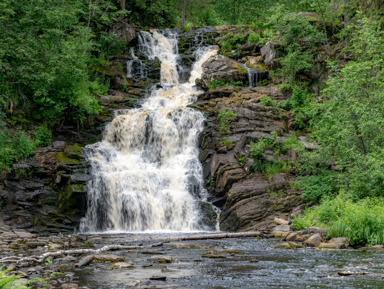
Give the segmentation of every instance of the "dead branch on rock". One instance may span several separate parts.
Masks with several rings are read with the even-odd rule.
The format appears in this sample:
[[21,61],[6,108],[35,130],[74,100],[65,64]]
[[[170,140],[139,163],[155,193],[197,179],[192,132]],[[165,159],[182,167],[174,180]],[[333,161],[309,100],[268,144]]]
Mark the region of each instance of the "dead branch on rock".
[[[251,232],[225,233],[214,233],[195,235],[164,238],[157,239],[163,241],[161,242],[150,245],[144,246],[109,245],[98,249],[83,249],[61,250],[53,252],[47,252],[39,256],[19,257],[15,256],[11,256],[0,259],[0,263],[17,263],[26,262],[41,263],[49,257],[56,257],[65,255],[98,254],[102,252],[117,250],[130,250],[148,248],[158,247],[162,246],[164,242],[177,241],[202,240],[232,238],[259,237],[263,236],[262,232],[256,231]],[[81,260],[77,265],[81,266]],[[91,262],[92,260],[88,261]]]
[[211,234],[193,235],[189,236],[171,237],[165,239],[168,241],[177,241],[198,240],[219,239],[230,238],[234,238],[255,237],[260,237],[264,235],[261,232],[257,231],[253,231],[251,232],[247,232],[227,233],[219,233]]
[[159,242],[161,243],[156,243],[151,245],[145,246],[133,246],[115,245],[111,245],[105,246],[99,249],[83,249],[61,250],[53,252],[48,252],[43,254],[39,256],[19,257],[13,256],[7,257],[0,259],[0,263],[9,263],[32,262],[41,263],[49,257],[55,257],[65,255],[69,255],[92,254],[98,254],[102,252],[116,250],[130,250],[146,248],[150,248],[162,246],[164,242]]
[[79,263],[74,264],[74,267],[80,267],[85,266],[89,264],[94,260],[95,256],[96,255],[90,255],[88,256],[87,256],[83,258],[79,261]]

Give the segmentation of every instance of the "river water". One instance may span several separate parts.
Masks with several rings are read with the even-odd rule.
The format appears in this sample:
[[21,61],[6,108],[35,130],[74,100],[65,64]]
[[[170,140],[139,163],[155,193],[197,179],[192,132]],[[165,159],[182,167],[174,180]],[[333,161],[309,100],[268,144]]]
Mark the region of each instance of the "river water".
[[[74,281],[85,288],[225,288],[384,288],[384,283],[381,278],[384,272],[384,254],[379,251],[355,250],[323,250],[307,248],[299,249],[275,249],[274,247],[278,241],[273,239],[259,240],[252,238],[229,239],[169,242],[158,248],[112,252],[126,258],[125,262],[133,264],[132,268],[124,269],[107,269],[110,263],[94,263],[87,267],[79,269],[73,269]],[[120,235],[99,235],[99,240],[95,242],[97,248],[109,244],[152,244],[175,234],[122,234]],[[369,272],[369,275],[353,276],[338,276],[341,271]],[[154,260],[153,256],[166,259],[168,255],[175,260],[171,263],[159,263]],[[151,280],[153,276],[162,277],[165,281]]]

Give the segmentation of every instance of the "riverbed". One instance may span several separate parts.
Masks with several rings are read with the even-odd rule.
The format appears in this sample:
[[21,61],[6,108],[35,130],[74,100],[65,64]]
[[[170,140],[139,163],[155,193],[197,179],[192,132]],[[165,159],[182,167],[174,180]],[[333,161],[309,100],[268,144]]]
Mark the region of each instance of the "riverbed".
[[[80,288],[209,288],[384,288],[384,282],[382,278],[384,271],[384,255],[381,251],[361,250],[322,250],[310,248],[288,249],[279,249],[273,248],[280,240],[272,239],[239,238],[231,239],[166,242],[160,247],[128,251],[116,251],[111,253],[125,258],[125,263],[131,264],[130,268],[118,269],[111,269],[111,262],[92,263],[88,266],[80,268],[68,268],[67,272],[74,273],[72,282],[78,284]],[[87,235],[96,248],[111,244],[150,245],[175,234],[118,234],[112,235]],[[370,273],[365,275],[340,276],[338,273],[346,271]]]

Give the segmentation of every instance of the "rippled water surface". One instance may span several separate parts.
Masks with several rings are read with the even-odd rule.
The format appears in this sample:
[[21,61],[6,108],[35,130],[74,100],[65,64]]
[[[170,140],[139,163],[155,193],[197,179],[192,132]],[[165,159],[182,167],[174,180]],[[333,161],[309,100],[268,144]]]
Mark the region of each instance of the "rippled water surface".
[[[75,274],[73,281],[89,288],[384,288],[384,282],[382,278],[384,271],[384,254],[380,251],[340,250],[323,250],[307,248],[301,249],[277,249],[273,248],[279,240],[259,240],[252,238],[232,239],[166,242],[163,246],[155,248],[127,251],[111,252],[126,258],[125,262],[133,264],[133,268],[108,270],[109,263],[93,263],[87,267],[72,270]],[[122,234],[120,235],[99,235],[99,240],[95,242],[97,247],[109,244],[116,244],[149,245],[174,234]],[[158,263],[151,259],[154,256],[169,256],[176,260],[171,263]],[[370,272],[366,275],[339,276],[338,273],[343,271]],[[164,277],[166,281],[150,280],[153,276]]]

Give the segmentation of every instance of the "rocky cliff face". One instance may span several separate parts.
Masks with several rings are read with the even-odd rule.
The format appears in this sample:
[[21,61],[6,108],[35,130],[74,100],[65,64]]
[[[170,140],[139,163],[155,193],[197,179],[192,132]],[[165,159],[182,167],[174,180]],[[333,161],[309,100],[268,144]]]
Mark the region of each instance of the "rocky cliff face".
[[[288,96],[283,94],[277,85],[260,83],[254,87],[225,86],[207,89],[215,80],[226,82],[237,80],[243,81],[247,78],[246,71],[240,72],[245,62],[248,67],[262,68],[264,73],[267,66],[270,70],[279,65],[275,58],[276,54],[272,41],[260,49],[255,49],[253,54],[245,55],[238,61],[221,55],[204,63],[204,74],[199,82],[207,92],[194,104],[206,113],[207,119],[206,128],[201,137],[201,152],[200,159],[203,164],[206,183],[211,195],[211,201],[222,210],[220,217],[220,229],[230,231],[265,229],[269,229],[275,226],[274,217],[288,218],[299,213],[303,208],[303,201],[300,193],[293,185],[295,179],[293,174],[286,170],[281,170],[268,175],[255,169],[254,160],[250,153],[250,142],[256,143],[263,139],[271,139],[275,142],[282,143],[288,138],[291,128],[291,118],[289,112],[279,108],[278,104],[286,100]],[[264,161],[271,161],[283,160],[287,163],[296,161],[296,153],[291,150],[277,153],[267,148],[264,152]],[[302,145],[307,145],[302,137]]]
[[[268,69],[272,69],[275,55],[271,44],[262,49],[256,43],[243,45],[240,54],[230,52],[229,57],[220,54],[204,63],[204,74],[197,83],[206,90],[194,106],[207,114],[206,128],[201,137],[201,150],[200,159],[203,164],[206,186],[211,194],[210,201],[221,209],[220,222],[221,229],[229,231],[263,229],[272,227],[274,217],[288,217],[292,212],[297,213],[302,207],[302,200],[298,191],[292,188],[293,175],[285,172],[267,176],[254,170],[253,159],[250,154],[250,143],[271,137],[272,132],[276,134],[274,141],[282,143],[288,136],[290,129],[290,114],[276,106],[288,97],[281,93],[278,87],[268,83]],[[13,227],[47,232],[71,231],[77,226],[86,209],[86,186],[89,176],[82,149],[86,145],[100,140],[105,124],[112,118],[114,108],[131,108],[144,96],[146,88],[149,84],[158,82],[160,75],[157,60],[148,61],[140,58],[140,52],[132,49],[127,49],[126,54],[109,56],[109,66],[94,66],[94,70],[109,76],[111,85],[108,95],[98,95],[99,101],[103,108],[103,113],[89,121],[80,129],[74,125],[64,125],[54,133],[54,141],[50,146],[39,149],[33,158],[13,166],[12,172],[4,179],[0,188],[0,198],[3,218],[6,224]],[[179,51],[183,53],[179,72],[182,79],[188,79],[188,70],[195,57],[190,48],[204,43],[215,44],[230,27],[219,27],[215,32],[211,29],[185,32],[179,36]],[[138,42],[135,31],[126,26],[113,28],[120,37],[133,45]],[[210,84],[215,81],[228,82],[238,81],[245,85],[250,79],[250,71],[254,73],[254,87],[226,86],[209,89]],[[147,69],[143,75],[129,75],[127,60],[134,66],[141,61],[145,63]],[[266,150],[265,157],[271,160],[276,159],[295,160],[295,152],[289,151],[276,156],[273,151]],[[269,97],[273,104],[266,105],[262,100]]]

